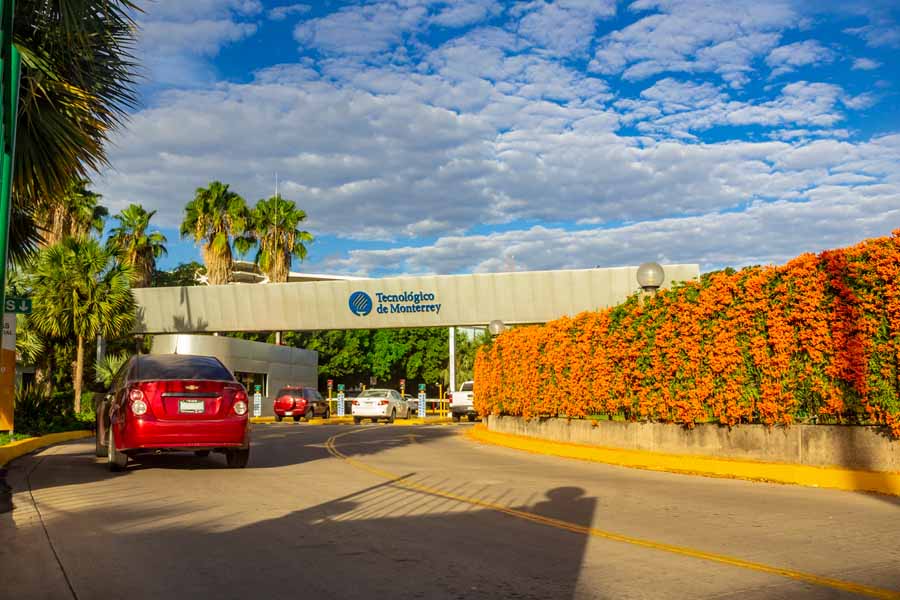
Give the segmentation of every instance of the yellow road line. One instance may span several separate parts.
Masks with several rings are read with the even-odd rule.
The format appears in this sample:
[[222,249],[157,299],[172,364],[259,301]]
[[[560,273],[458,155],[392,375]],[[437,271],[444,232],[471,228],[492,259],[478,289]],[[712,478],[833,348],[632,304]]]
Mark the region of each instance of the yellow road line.
[[656,452],[610,448],[547,440],[526,436],[489,431],[483,426],[470,429],[467,434],[470,438],[480,442],[534,453],[642,469],[704,476],[762,481],[855,491],[868,491],[900,496],[900,473],[863,471],[832,467],[824,467],[688,455],[667,454]]
[[342,453],[337,447],[335,440],[367,429],[355,429],[337,434],[329,438],[325,445],[329,453],[357,468],[383,478],[393,481],[392,485],[410,490],[424,493],[495,511],[520,519],[576,533],[651,549],[784,577],[816,585],[885,600],[900,600],[900,592],[765,564],[696,549],[639,538],[543,516],[407,481],[388,471],[372,466]]

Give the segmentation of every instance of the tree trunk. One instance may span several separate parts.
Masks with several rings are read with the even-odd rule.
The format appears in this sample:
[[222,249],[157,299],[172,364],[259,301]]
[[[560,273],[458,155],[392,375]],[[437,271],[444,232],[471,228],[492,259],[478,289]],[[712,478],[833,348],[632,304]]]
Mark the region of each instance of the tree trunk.
[[84,348],[83,337],[79,335],[77,338],[77,346],[76,361],[74,379],[74,408],[76,413],[81,413],[81,398],[83,371],[84,355]]

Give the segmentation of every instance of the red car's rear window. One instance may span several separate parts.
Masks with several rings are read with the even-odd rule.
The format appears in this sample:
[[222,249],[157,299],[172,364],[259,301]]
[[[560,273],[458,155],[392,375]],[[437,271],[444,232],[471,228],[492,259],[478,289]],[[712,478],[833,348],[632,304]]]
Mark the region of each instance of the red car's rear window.
[[175,380],[182,379],[228,381],[234,381],[233,376],[219,360],[213,357],[174,355],[144,355],[137,358],[129,378],[133,380]]

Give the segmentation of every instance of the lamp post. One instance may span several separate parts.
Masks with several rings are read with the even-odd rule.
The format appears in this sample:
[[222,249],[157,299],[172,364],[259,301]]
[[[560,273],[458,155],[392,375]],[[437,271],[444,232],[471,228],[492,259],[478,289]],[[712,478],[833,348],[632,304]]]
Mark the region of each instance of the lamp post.
[[502,320],[496,319],[490,322],[488,326],[488,330],[492,337],[496,337],[505,330],[505,325]]
[[641,264],[638,268],[636,276],[639,285],[642,291],[642,298],[654,295],[662,284],[665,278],[665,274],[663,268],[657,263],[651,262]]

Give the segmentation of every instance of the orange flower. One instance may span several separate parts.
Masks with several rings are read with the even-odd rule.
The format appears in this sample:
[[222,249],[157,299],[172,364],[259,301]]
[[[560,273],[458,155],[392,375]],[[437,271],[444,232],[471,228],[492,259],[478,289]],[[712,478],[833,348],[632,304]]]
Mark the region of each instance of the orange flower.
[[900,437],[900,229],[890,237],[873,239],[849,248],[799,256],[781,267],[757,267],[706,274],[700,280],[665,290],[642,305],[635,296],[611,309],[559,319],[542,326],[516,327],[504,333],[479,352],[475,365],[476,407],[482,414],[579,417],[606,414],[691,425],[711,419],[730,426],[746,422],[783,424],[814,417],[884,424]]

